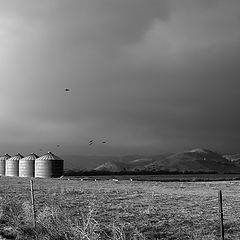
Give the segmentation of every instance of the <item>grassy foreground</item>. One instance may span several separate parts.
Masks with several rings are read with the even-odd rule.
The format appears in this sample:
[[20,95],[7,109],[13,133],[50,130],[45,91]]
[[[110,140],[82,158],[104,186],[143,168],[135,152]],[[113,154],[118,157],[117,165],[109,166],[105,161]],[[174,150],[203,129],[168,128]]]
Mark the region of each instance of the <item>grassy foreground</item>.
[[55,179],[34,179],[36,214],[36,228],[33,228],[31,203],[29,179],[19,178],[1,177],[0,182],[0,239],[40,239],[63,240],[68,239],[72,240],[83,239],[112,239],[116,240],[131,239],[141,240],[146,239],[185,239],[208,240],[219,239],[218,208],[217,190],[223,190],[223,204],[225,233],[226,239],[240,239],[240,181],[206,182],[172,182],[116,181],[107,180],[95,181],[78,181]]

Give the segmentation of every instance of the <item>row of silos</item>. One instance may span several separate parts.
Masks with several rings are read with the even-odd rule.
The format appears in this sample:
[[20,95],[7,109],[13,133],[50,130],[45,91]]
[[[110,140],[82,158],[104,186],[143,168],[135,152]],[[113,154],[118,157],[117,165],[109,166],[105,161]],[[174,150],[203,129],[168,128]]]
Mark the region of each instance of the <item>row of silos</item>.
[[6,154],[0,157],[0,176],[9,176],[30,177],[34,177],[45,178],[58,177],[62,175],[63,173],[63,160],[57,156],[50,152],[48,152],[48,153],[40,157],[33,153],[25,157],[24,157],[19,153],[12,157],[10,155]]

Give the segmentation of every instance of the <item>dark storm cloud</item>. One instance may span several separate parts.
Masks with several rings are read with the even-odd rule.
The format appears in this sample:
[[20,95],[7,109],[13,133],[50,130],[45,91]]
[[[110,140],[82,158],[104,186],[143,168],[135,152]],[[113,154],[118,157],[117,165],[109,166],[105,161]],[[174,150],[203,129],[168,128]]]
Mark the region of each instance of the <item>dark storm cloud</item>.
[[[64,151],[111,154],[115,152],[156,152],[202,146],[206,146],[218,150],[238,150],[238,136],[240,115],[236,105],[240,99],[238,92],[240,71],[239,66],[240,29],[239,1],[232,0],[228,1],[176,0],[168,1],[146,0],[85,0],[81,1],[0,1],[1,23],[0,58],[0,87],[4,90],[0,96],[1,120],[2,144],[26,147],[44,144],[54,144],[61,141],[61,146],[65,146]],[[107,139],[108,145],[89,149],[87,143],[92,138]],[[64,88],[70,88],[70,92],[65,92]]]
[[1,12],[7,14],[19,17],[26,21],[32,21],[37,25],[45,24],[43,25],[48,31],[49,36],[54,35],[54,41],[58,37],[59,42],[55,42],[56,46],[62,43],[66,46],[69,45],[80,44],[83,40],[84,43],[89,42],[94,45],[109,44],[120,45],[138,41],[146,32],[154,19],[159,19],[166,21],[169,17],[170,12],[169,1],[165,0],[151,0],[147,1],[141,0],[124,0],[120,1],[116,0],[103,0],[99,1],[95,0],[85,0],[79,1],[75,0],[67,1],[42,1],[37,3],[29,0],[24,2],[15,1],[3,2]]

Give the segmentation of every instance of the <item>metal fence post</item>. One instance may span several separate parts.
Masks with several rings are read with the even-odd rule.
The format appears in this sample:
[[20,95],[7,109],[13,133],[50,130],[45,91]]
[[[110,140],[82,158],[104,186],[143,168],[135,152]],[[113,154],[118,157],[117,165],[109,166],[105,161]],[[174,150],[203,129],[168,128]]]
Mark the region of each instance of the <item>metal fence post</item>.
[[33,222],[33,226],[35,229],[36,225],[35,210],[35,208],[34,195],[33,184],[33,180],[30,180],[30,186],[31,192],[31,196],[32,210]]
[[219,209],[219,216],[220,228],[220,232],[221,240],[224,240],[224,230],[223,219],[223,215],[222,200],[222,193],[221,189],[218,193],[218,197]]

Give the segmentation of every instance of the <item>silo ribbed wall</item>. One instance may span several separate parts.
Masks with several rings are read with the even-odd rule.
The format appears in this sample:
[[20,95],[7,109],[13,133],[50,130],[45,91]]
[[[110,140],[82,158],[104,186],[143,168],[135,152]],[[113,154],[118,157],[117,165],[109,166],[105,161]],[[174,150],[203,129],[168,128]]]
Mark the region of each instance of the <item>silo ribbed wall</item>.
[[44,178],[59,177],[62,175],[63,171],[63,160],[40,160],[36,159],[35,164],[35,177]]
[[6,160],[6,176],[19,176],[19,160]]
[[20,159],[19,162],[19,177],[34,177],[34,170],[35,164],[35,160],[24,160]]
[[0,176],[5,176],[5,168],[6,160],[0,160]]
[[5,155],[4,153],[4,155],[0,157],[0,176],[5,176],[6,172],[6,160],[12,157],[6,153]]
[[19,177],[34,177],[35,167],[35,159],[39,157],[34,153],[31,153],[31,154],[19,160]]

